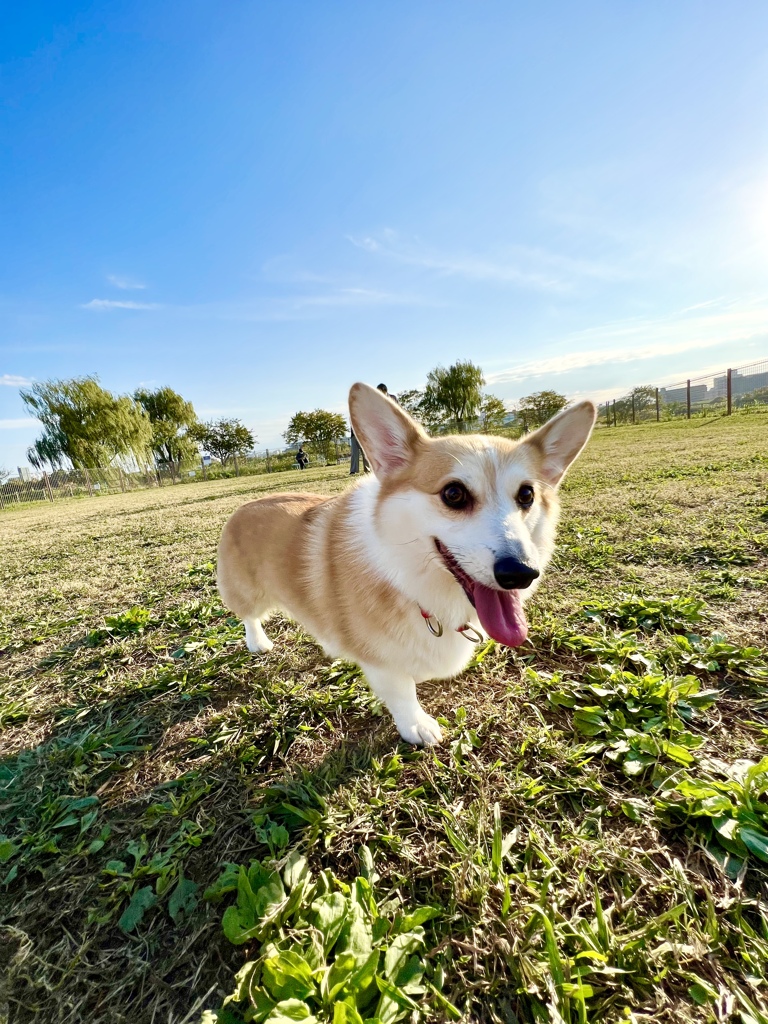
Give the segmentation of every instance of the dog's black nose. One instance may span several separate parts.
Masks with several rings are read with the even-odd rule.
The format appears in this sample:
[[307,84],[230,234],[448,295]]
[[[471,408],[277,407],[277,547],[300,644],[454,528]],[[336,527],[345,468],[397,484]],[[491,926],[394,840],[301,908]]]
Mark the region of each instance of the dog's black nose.
[[539,571],[512,557],[504,557],[494,563],[494,575],[497,582],[503,589],[526,589],[540,575]]

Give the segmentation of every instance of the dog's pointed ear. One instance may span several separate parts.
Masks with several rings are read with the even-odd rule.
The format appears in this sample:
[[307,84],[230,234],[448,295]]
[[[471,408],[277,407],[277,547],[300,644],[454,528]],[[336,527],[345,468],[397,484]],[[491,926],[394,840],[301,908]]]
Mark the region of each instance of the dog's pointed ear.
[[572,462],[577,458],[589,439],[596,419],[597,411],[595,405],[590,401],[583,401],[560,412],[543,426],[525,438],[523,443],[532,446],[537,452],[539,463],[541,479],[554,487],[558,486]]
[[397,475],[410,464],[418,446],[428,438],[425,432],[395,401],[383,394],[377,389],[363,383],[355,383],[350,390],[349,399],[350,418],[354,432],[371,464],[374,474],[379,478]]

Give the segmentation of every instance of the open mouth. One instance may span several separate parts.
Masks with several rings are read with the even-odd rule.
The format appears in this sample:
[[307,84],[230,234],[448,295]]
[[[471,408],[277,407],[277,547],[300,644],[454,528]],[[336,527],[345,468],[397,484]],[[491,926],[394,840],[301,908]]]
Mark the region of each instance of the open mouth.
[[500,643],[513,647],[519,647],[527,637],[528,627],[519,590],[506,590],[488,587],[471,577],[461,566],[455,557],[438,539],[434,538],[435,547],[442,559],[443,563],[462,588],[467,598],[477,611],[478,617],[487,634]]
[[445,565],[463,589],[470,603],[475,607],[474,589],[477,584],[475,580],[464,571],[450,551],[436,538],[434,538],[435,546]]

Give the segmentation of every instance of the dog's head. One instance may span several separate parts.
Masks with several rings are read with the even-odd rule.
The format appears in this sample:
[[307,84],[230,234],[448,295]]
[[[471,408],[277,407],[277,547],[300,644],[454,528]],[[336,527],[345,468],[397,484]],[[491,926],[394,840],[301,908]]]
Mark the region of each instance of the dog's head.
[[594,404],[585,400],[565,410],[519,442],[487,435],[431,437],[396,403],[368,385],[357,383],[350,390],[350,415],[353,428],[380,483],[376,526],[393,561],[392,571],[426,607],[445,598],[465,609],[464,598],[473,605],[486,632],[500,642],[514,647],[525,641],[527,626],[522,606],[525,591],[533,589],[552,553],[559,507],[557,489],[567,470],[587,442],[597,416]]

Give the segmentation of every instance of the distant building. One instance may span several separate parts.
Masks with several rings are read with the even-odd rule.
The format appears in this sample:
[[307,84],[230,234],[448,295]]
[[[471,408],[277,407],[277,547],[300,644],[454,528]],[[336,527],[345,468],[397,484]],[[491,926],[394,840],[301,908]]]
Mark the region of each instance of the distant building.
[[768,370],[765,371],[743,375],[737,371],[733,371],[732,376],[732,395],[737,396],[745,395],[760,388],[768,387]]
[[[687,386],[670,389],[664,388],[659,389],[659,397],[661,402],[666,404],[679,403],[687,403]],[[708,389],[706,384],[700,385],[692,385],[690,389],[690,396],[691,404],[708,401]]]
[[18,467],[18,478],[26,483],[32,479],[32,470],[28,467]]
[[[742,396],[758,389],[768,387],[768,370],[756,373],[742,374],[737,370],[732,370],[731,385],[732,397]],[[725,398],[727,394],[727,375],[723,374],[715,377],[710,398]]]

